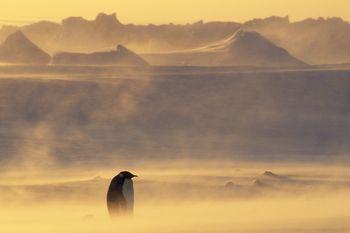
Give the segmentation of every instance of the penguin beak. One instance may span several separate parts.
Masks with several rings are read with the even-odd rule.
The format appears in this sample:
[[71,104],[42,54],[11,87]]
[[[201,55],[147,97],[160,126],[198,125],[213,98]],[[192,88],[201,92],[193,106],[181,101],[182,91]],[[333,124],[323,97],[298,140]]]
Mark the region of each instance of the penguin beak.
[[138,177],[137,175],[133,175],[133,178]]

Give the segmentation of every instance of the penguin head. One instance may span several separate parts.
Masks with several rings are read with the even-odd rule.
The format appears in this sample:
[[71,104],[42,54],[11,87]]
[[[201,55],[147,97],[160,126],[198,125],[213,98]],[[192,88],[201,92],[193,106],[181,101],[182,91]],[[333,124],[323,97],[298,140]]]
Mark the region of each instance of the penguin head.
[[135,177],[139,177],[136,175],[135,175],[128,171],[123,171],[119,173],[118,176],[123,179],[131,179]]

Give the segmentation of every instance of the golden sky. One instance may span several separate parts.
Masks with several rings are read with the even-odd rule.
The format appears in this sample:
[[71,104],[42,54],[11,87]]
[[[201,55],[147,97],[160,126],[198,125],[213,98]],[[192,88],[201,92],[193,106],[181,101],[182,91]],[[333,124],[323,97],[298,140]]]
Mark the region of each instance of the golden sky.
[[334,16],[342,17],[350,22],[350,0],[147,0],[40,0],[0,0],[0,24],[14,22],[23,23],[33,21],[40,19],[50,19],[56,21],[69,16],[81,16],[91,19],[99,12],[104,12],[109,13],[116,12],[120,21],[127,23],[166,23],[170,22],[179,23],[192,22],[202,19],[206,21],[213,20],[242,22],[254,18],[275,15],[282,16],[289,15],[293,21],[302,19],[308,17],[317,17],[321,16],[325,17]]

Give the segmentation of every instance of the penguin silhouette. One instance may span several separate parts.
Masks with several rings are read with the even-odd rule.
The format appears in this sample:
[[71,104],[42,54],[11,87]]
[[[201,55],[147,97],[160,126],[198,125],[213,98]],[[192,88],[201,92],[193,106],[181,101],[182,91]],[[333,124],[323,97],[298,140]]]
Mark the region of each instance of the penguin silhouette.
[[132,178],[137,177],[137,176],[127,171],[122,171],[116,176],[112,179],[107,194],[107,204],[109,215],[113,218],[124,215],[132,215],[134,207],[134,194],[133,183]]

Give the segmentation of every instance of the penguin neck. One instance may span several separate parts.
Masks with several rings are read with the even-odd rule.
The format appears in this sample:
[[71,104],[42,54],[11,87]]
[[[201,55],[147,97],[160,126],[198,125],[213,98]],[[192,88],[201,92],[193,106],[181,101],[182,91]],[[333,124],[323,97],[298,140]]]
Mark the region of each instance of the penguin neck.
[[119,177],[121,176],[116,176],[112,179],[109,189],[111,191],[115,191],[117,190],[122,191],[122,188],[124,184],[124,180],[126,179]]

